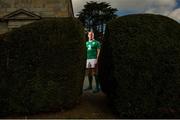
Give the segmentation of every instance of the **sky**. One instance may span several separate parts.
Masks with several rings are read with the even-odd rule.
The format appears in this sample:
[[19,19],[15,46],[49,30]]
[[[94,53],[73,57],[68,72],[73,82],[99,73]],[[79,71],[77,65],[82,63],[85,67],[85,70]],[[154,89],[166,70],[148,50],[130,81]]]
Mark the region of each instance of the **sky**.
[[83,9],[86,2],[94,1],[101,2],[105,2],[110,3],[111,7],[113,8],[117,8],[118,10],[116,14],[119,16],[122,16],[130,14],[144,13],[148,13],[164,15],[169,17],[179,22],[180,22],[180,0],[72,0],[74,12],[75,16]]

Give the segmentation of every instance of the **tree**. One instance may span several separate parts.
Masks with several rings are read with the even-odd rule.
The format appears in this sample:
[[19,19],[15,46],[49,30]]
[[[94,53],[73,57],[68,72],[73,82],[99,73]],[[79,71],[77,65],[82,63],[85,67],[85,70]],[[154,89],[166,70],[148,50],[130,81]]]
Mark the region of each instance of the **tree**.
[[113,8],[108,4],[110,3],[102,2],[99,3],[91,1],[89,2],[88,2],[84,5],[84,9],[81,9],[83,10],[79,12],[78,18],[83,24],[85,28],[89,31],[93,30],[95,33],[95,38],[99,37],[101,38],[98,38],[102,40],[104,31],[105,31],[105,26],[108,21],[117,17],[118,16],[114,13],[118,10],[114,8]]

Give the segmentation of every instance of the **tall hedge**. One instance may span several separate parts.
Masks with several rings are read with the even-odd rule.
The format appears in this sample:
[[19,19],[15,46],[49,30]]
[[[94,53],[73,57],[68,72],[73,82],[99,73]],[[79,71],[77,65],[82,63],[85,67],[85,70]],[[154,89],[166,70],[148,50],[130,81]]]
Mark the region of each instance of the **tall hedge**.
[[5,51],[7,51],[6,66],[0,68],[0,70],[7,69],[4,79],[0,75],[2,87],[0,84],[0,115],[16,114],[29,114],[46,111],[54,111],[63,109],[69,107],[73,106],[81,95],[82,87],[82,82],[84,78],[85,66],[86,53],[85,52],[85,45],[83,28],[79,21],[73,18],[56,18],[58,19],[45,20],[39,21],[22,27],[12,31],[6,36],[5,41],[7,46]]
[[116,113],[122,118],[180,118],[180,112],[179,110],[180,106],[180,40],[180,24],[173,20],[164,16],[148,14],[139,14],[135,15],[131,15],[120,17],[117,19],[113,20],[107,24],[106,35],[106,39],[103,44],[99,60],[99,76],[101,81],[102,89],[108,96],[114,108]]

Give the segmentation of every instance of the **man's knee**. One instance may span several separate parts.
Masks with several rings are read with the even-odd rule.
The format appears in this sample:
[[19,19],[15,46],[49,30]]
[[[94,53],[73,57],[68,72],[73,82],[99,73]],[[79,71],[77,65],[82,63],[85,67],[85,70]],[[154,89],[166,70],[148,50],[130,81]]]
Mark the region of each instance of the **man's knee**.
[[92,70],[92,75],[95,76],[96,74],[96,69],[94,67]]

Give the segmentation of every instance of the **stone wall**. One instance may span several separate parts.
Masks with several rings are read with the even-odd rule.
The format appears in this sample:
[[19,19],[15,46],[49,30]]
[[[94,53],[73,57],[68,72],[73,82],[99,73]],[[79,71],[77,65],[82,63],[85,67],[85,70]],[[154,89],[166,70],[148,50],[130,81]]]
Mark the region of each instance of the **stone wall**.
[[15,17],[19,16],[18,17],[21,15],[22,16],[23,14],[18,14],[20,15],[15,14],[14,18],[10,17],[12,18],[9,20],[8,19],[4,20],[4,16],[10,15],[14,12],[19,10],[22,9],[38,16],[42,19],[54,17],[71,17],[75,16],[73,14],[72,1],[70,0],[0,0],[0,34],[12,29],[32,22],[36,20],[30,19],[26,20],[26,18],[19,20],[20,19]]
[[8,30],[7,23],[5,22],[0,22],[0,34],[6,33]]
[[69,11],[68,7],[70,3],[69,0],[0,0],[0,18],[7,14],[8,14],[19,9],[24,9],[35,13],[43,17],[55,17],[62,16],[66,17],[67,16],[72,16],[67,13],[69,13],[72,11]]

